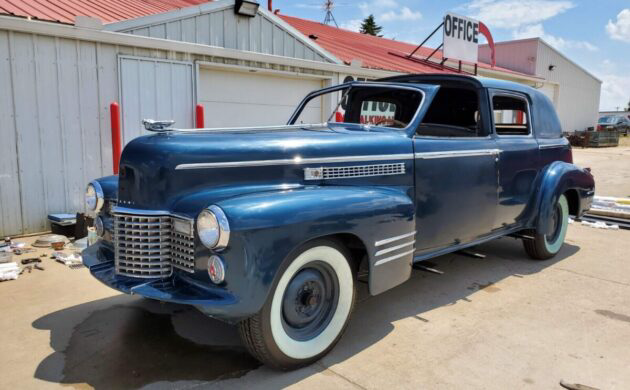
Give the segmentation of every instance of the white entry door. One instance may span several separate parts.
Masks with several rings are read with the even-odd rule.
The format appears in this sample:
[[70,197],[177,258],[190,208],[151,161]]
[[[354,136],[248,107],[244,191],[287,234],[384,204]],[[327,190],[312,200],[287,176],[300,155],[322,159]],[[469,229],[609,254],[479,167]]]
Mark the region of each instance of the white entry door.
[[123,134],[123,144],[127,143],[134,138],[147,133],[141,123],[143,119],[168,120],[175,120],[175,128],[194,128],[194,67],[192,62],[171,61],[137,57],[119,56],[120,84],[120,98]]
[[[199,73],[199,101],[205,108],[205,127],[235,127],[277,125],[285,125],[300,101],[311,91],[322,88],[322,79],[292,77],[266,73],[219,70],[200,67]],[[323,121],[321,113],[318,112],[308,119],[314,123],[319,123]]]

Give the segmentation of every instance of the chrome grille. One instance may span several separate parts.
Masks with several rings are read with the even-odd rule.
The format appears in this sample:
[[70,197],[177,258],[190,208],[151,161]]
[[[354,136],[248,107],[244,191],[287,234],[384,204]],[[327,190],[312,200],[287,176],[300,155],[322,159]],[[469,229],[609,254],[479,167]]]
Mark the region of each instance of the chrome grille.
[[323,167],[322,178],[325,179],[350,178],[360,177],[381,176],[388,175],[405,174],[405,163],[394,163],[392,164],[380,164],[356,166],[330,167]]
[[[133,277],[148,278],[163,278],[171,275],[173,266],[189,272],[194,272],[194,240],[192,235],[182,233],[174,229],[174,217],[167,215],[144,215],[114,214],[114,223],[115,263],[117,274]],[[190,226],[190,221],[177,218],[178,222],[183,221]]]

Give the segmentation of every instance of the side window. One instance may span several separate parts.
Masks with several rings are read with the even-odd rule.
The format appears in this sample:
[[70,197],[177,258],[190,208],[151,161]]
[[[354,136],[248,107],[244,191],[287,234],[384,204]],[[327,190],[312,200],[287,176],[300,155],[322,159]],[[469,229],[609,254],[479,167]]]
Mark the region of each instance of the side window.
[[528,106],[526,100],[520,97],[503,95],[496,95],[492,96],[493,114],[496,134],[501,135],[529,135],[531,131],[528,121]]
[[432,102],[416,132],[420,136],[445,137],[472,137],[485,136],[484,128],[481,122],[478,93],[474,89],[445,86],[441,86]]

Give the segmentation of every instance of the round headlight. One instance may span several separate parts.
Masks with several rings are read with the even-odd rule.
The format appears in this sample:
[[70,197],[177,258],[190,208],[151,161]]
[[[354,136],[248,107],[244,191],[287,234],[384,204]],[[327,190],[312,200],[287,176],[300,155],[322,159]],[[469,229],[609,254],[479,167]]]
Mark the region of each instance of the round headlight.
[[201,212],[197,218],[197,233],[203,245],[210,249],[219,250],[226,248],[228,244],[230,233],[229,223],[225,214],[218,206],[213,205]]
[[197,219],[197,230],[200,240],[204,246],[210,248],[214,248],[218,242],[220,234],[219,225],[215,214],[208,210],[203,210],[199,215]]
[[97,181],[93,181],[87,186],[85,194],[85,199],[88,209],[92,211],[99,212],[103,205],[104,201],[104,195],[102,189],[100,185]]

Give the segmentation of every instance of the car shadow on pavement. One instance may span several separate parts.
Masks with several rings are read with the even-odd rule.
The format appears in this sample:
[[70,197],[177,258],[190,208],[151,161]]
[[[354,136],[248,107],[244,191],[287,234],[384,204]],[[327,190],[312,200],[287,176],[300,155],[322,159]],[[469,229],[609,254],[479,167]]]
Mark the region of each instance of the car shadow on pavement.
[[469,296],[479,290],[494,292],[500,289],[494,285],[509,277],[523,278],[536,273],[576,253],[580,248],[567,243],[555,258],[547,261],[532,261],[525,255],[520,242],[509,238],[503,238],[476,247],[476,251],[487,254],[486,259],[478,259],[460,254],[451,254],[430,260],[444,275],[413,271],[410,281],[375,297],[368,296],[366,284],[360,284],[355,312],[346,332],[337,346],[317,364],[292,372],[276,372],[266,368],[248,355],[240,341],[235,327],[205,316],[192,307],[158,302],[133,296],[119,295],[78,305],[48,314],[32,322],[35,329],[50,330],[50,345],[55,351],[39,364],[34,375],[37,379],[64,384],[86,383],[97,389],[132,389],[154,384],[150,387],[186,387],[200,385],[224,387],[285,387],[350,358],[384,338],[394,329],[393,322],[412,316],[420,320],[419,325],[428,322],[422,314],[439,307],[470,301]]

